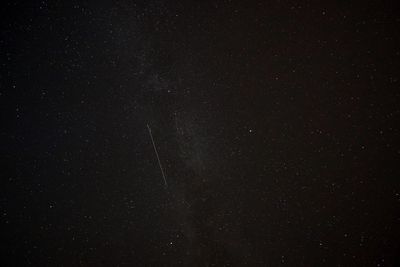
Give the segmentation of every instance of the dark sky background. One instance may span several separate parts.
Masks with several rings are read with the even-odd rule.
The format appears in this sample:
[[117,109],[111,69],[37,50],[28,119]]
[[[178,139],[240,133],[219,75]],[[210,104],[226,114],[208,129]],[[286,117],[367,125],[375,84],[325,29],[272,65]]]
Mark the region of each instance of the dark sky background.
[[[58,1],[4,2],[1,8],[0,67],[1,153],[1,266],[378,266],[396,266],[400,249],[400,135],[400,80],[399,11],[395,2],[377,1],[250,1]],[[149,124],[169,186],[165,186],[147,128]]]

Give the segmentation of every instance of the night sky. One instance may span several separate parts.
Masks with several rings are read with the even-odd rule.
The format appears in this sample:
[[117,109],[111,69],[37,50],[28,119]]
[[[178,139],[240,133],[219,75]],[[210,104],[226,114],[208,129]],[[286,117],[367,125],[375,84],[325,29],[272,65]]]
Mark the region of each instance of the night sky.
[[395,266],[399,260],[400,242],[400,14],[395,1],[221,1],[35,1],[20,3],[13,1],[3,3],[0,12],[0,116],[0,168],[1,266],[354,266]]

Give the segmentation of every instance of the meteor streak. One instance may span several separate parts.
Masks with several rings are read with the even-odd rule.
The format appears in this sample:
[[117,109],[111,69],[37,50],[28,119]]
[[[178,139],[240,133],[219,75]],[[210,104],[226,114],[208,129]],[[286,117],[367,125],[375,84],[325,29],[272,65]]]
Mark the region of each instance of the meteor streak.
[[157,149],[154,141],[151,129],[149,125],[147,123],[147,129],[148,127],[149,134],[151,138],[152,144],[156,155],[161,172],[163,177],[166,188],[168,185],[166,179],[166,177],[163,169],[161,163]]

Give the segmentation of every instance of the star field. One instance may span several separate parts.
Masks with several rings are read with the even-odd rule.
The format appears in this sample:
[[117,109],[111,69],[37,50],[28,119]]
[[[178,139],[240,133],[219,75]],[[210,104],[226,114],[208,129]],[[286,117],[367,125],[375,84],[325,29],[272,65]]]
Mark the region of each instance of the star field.
[[0,62],[1,158],[0,215],[3,266],[395,266],[398,261],[400,212],[399,80],[400,60],[399,32],[400,20],[395,2],[374,1],[343,3],[332,1],[127,1],[60,1],[4,2],[1,14]]

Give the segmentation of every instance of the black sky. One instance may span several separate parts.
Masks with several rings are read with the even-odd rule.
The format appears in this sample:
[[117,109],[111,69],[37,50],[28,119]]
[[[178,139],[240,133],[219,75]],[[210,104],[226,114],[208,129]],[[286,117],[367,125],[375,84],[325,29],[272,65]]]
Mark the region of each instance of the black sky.
[[[387,266],[395,266],[398,261],[400,210],[399,83],[400,75],[399,10],[394,1],[337,2],[333,1],[149,1],[58,1],[4,2],[1,9],[0,65],[1,153],[1,220],[2,266]],[[150,126],[168,184],[165,186],[146,124]]]

